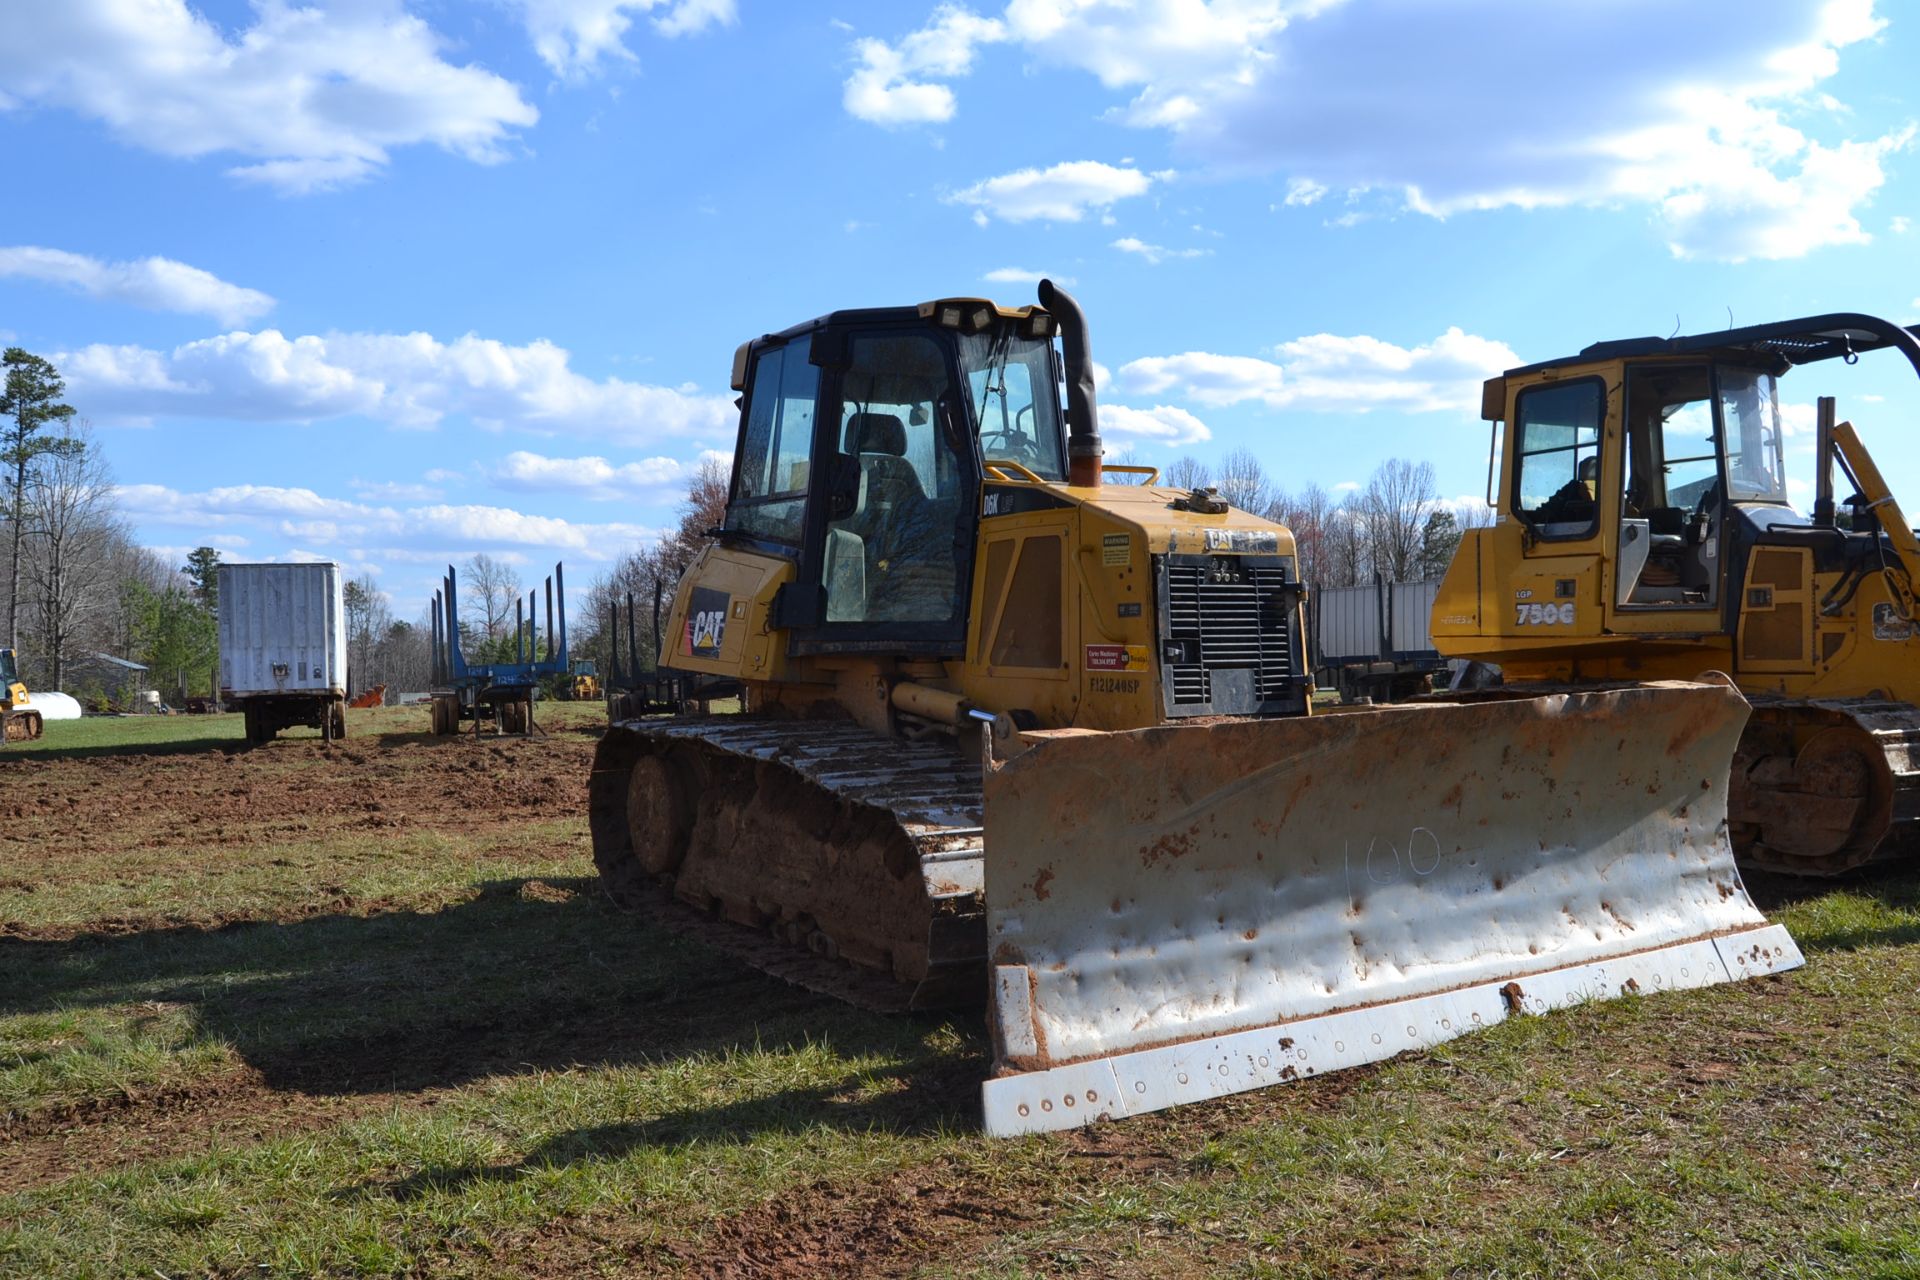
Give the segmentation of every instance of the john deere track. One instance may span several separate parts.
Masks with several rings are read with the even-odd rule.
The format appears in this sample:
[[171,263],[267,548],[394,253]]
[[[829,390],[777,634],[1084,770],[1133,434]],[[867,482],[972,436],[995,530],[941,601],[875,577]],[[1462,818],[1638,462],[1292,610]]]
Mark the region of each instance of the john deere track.
[[1920,846],[1920,708],[1904,702],[1867,698],[1801,700],[1754,695],[1752,716],[1734,762],[1728,813],[1735,850],[1744,863],[1763,869],[1799,875],[1830,876],[1870,863],[1909,856]]
[[980,768],[948,743],[886,739],[848,723],[726,716],[612,725],[598,749],[590,782],[590,811],[596,861],[609,893],[622,903],[659,912],[670,895],[684,905],[680,924],[771,973],[869,1007],[922,1008],[981,1002],[985,995]]

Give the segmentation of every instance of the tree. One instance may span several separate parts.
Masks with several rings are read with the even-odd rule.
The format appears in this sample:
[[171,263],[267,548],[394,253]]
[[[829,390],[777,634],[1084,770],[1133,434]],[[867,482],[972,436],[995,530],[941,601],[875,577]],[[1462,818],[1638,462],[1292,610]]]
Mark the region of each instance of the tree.
[[194,549],[187,558],[187,563],[181,570],[192,583],[195,597],[203,607],[217,616],[218,608],[218,569],[220,561],[220,552],[213,547],[204,545]]
[[1413,580],[1427,520],[1439,501],[1432,465],[1426,462],[1412,463],[1397,458],[1386,461],[1376,468],[1360,501],[1373,572],[1386,575],[1393,581]]
[[495,640],[505,634],[516,601],[522,594],[520,579],[511,566],[484,553],[479,553],[470,558],[465,567],[465,593],[468,606],[479,608],[486,640]]
[[212,671],[217,661],[217,633],[214,616],[201,605],[190,588],[174,584],[156,591],[142,583],[131,583],[137,614],[135,633],[136,650],[157,684],[171,677],[181,698],[193,692],[199,673]]
[[1351,493],[1329,513],[1324,539],[1325,576],[1321,586],[1354,586],[1369,580],[1373,567],[1367,517],[1361,496]]
[[1272,487],[1257,456],[1245,448],[1235,448],[1222,461],[1217,485],[1220,496],[1233,506],[1249,513],[1265,512],[1272,497]]
[[378,683],[391,683],[376,658],[377,651],[393,622],[384,593],[379,590],[371,574],[363,574],[360,578],[348,581],[342,590],[348,645],[348,675],[351,692],[363,691]]
[[1207,485],[1210,481],[1210,474],[1206,466],[1190,455],[1183,455],[1172,463],[1167,470],[1165,480],[1167,484],[1175,488],[1192,489]]
[[1430,513],[1422,533],[1420,550],[1417,559],[1417,573],[1420,580],[1432,580],[1442,577],[1451,563],[1464,535],[1452,511],[1444,507],[1438,507]]
[[1296,495],[1277,494],[1269,504],[1266,513],[1267,517],[1287,526],[1295,537],[1299,577],[1311,587],[1331,585],[1328,578],[1328,527],[1334,506],[1327,492],[1316,483],[1310,483]]
[[26,512],[34,536],[27,557],[27,577],[33,589],[37,627],[35,651],[53,689],[64,689],[69,651],[83,632],[96,628],[107,615],[114,550],[125,537],[112,512],[113,482],[105,463],[83,429],[76,437],[82,447],[50,455],[29,482]]
[[59,402],[65,384],[51,363],[18,347],[8,347],[0,359],[5,371],[4,390],[0,392],[0,418],[11,418],[10,424],[0,429],[0,459],[11,473],[7,515],[12,527],[10,580],[8,596],[7,648],[18,648],[18,606],[28,473],[38,458],[49,455],[60,456],[77,451],[82,446],[71,437],[42,435],[51,425],[67,423],[76,413],[72,407]]

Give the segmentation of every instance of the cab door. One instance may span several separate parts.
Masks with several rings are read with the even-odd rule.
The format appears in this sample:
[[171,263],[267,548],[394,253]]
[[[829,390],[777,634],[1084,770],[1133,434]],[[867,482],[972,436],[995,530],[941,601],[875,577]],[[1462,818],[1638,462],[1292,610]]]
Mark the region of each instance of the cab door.
[[905,326],[839,332],[815,344],[827,368],[814,465],[824,479],[822,499],[812,514],[799,576],[812,600],[811,617],[794,620],[793,653],[878,652],[954,657],[963,652],[980,474],[976,454],[961,424],[964,420],[950,341],[938,332]]
[[1605,379],[1594,376],[1542,381],[1518,390],[1514,406],[1508,509],[1524,528],[1521,557],[1504,575],[1511,599],[1488,599],[1489,607],[1506,610],[1503,617],[1496,613],[1491,630],[1523,642],[1538,640],[1543,648],[1563,644],[1570,638],[1597,635],[1603,625],[1602,572],[1604,562],[1603,513],[1606,474],[1613,464],[1609,440],[1609,394]]
[[1699,635],[1724,631],[1720,608],[1724,584],[1726,494],[1720,413],[1710,364],[1669,364],[1629,365],[1625,375],[1624,458],[1619,491],[1617,560],[1610,590],[1613,629],[1626,633]]

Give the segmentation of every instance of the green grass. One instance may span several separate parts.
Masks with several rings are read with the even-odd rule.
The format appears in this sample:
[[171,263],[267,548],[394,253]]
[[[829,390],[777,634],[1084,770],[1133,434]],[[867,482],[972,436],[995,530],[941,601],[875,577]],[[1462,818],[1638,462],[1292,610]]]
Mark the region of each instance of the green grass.
[[[11,743],[0,749],[0,761],[22,758],[54,759],[133,750],[144,752],[194,751],[223,746],[241,746],[244,742],[243,716],[235,713],[199,715],[84,716],[78,720],[46,721],[41,739],[30,742]],[[289,731],[315,736],[312,730]]]
[[[508,778],[583,776],[589,742],[423,744],[410,713],[378,713],[353,760],[292,741],[233,758],[237,793],[327,782],[319,793],[412,785],[422,807],[375,831],[362,818],[234,809],[231,842],[178,840],[162,815],[95,824],[48,865],[39,850],[71,817],[23,818],[29,838],[0,845],[1,927],[52,929],[0,940],[0,1276],[487,1276],[704,1274],[720,1264],[774,1273],[942,1276],[1901,1277],[1920,1274],[1920,1017],[1920,875],[1884,875],[1819,889],[1764,881],[1757,893],[1808,952],[1807,969],[1752,983],[1602,1003],[1506,1023],[1431,1051],[1356,1071],[1074,1134],[993,1142],[976,1133],[977,1082],[990,1053],[979,1016],[883,1018],[796,990],[616,910],[597,894],[578,807],[529,817],[510,806]],[[36,805],[104,770],[146,770],[128,785],[177,788],[211,765],[126,757],[45,762]],[[472,779],[434,804],[439,778]]]

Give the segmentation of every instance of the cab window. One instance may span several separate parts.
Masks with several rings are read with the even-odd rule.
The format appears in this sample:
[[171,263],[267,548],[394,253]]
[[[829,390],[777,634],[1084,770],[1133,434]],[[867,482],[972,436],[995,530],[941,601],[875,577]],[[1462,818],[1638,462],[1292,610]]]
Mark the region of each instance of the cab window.
[[1050,341],[1020,337],[1005,323],[999,329],[959,337],[960,362],[966,378],[969,404],[979,433],[982,457],[989,463],[998,460],[1018,463],[1046,479],[1065,479],[1064,452]]
[[1715,371],[1724,432],[1728,443],[1727,474],[1729,500],[1744,502],[1787,503],[1776,381],[1769,371],[1723,364]]
[[1540,537],[1565,539],[1591,536],[1597,525],[1600,440],[1606,405],[1605,385],[1597,378],[1526,389],[1518,396],[1516,426],[1514,514],[1531,525]]
[[942,423],[943,414],[950,414],[950,368],[944,346],[925,334],[861,334],[852,340],[842,388],[837,447],[857,471],[857,486],[847,513],[829,521],[822,571],[827,622],[936,623],[955,619],[958,609],[960,524],[971,488]]
[[754,365],[733,493],[729,508],[729,528],[781,541],[799,543],[804,524],[819,372],[808,360],[804,344],[792,344],[761,352]]

